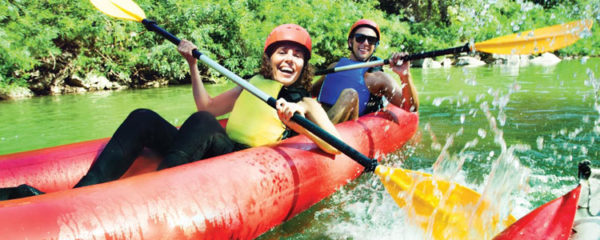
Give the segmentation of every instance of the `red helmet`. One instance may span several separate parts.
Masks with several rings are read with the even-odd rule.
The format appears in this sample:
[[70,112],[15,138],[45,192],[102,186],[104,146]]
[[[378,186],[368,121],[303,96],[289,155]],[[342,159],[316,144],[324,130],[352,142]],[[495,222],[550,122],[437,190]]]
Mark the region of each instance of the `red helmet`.
[[298,25],[294,24],[284,24],[276,27],[272,31],[268,36],[265,43],[264,53],[270,54],[268,51],[272,51],[272,49],[268,49],[275,43],[284,41],[288,41],[297,43],[304,47],[308,55],[307,59],[311,58],[312,42],[310,36],[306,29]]
[[357,28],[362,27],[369,27],[376,31],[377,37],[379,40],[381,39],[379,26],[373,21],[372,20],[364,19],[360,19],[354,23],[350,29],[348,36],[348,39],[350,39],[354,33]]

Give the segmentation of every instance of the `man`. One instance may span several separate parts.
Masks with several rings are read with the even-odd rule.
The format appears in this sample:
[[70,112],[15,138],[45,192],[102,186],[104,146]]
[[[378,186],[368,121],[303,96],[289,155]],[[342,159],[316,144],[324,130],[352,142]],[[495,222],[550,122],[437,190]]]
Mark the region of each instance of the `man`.
[[[381,96],[385,97],[390,103],[403,108],[408,111],[417,111],[419,103],[416,90],[409,71],[410,63],[400,60],[407,53],[394,53],[390,58],[390,67],[400,78],[402,86],[397,83],[394,78],[383,71],[382,67],[355,69],[330,74],[315,83],[311,91],[314,96],[318,96],[318,100],[324,107],[333,123],[337,123],[349,120],[353,120],[364,114],[375,111],[382,107]],[[351,26],[347,41],[348,48],[351,52],[348,58],[342,58],[337,63],[333,63],[329,67],[338,67],[365,62],[379,60],[379,58],[373,55],[381,38],[380,30],[376,22],[366,19],[361,19]]]

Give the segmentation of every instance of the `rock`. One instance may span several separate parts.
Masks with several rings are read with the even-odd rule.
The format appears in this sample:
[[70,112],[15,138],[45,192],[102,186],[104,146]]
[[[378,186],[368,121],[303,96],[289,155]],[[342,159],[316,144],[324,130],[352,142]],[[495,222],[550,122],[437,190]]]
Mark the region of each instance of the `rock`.
[[519,66],[520,64],[520,56],[518,55],[506,55],[506,64],[512,66]]
[[519,55],[519,66],[525,66],[529,65],[531,56],[529,55]]
[[27,88],[23,87],[15,86],[9,86],[0,90],[0,99],[6,100],[13,99],[20,99],[29,98],[33,96],[34,95],[32,91]]
[[485,65],[485,62],[482,61],[474,57],[466,56],[463,56],[459,57],[457,63],[454,65],[458,66],[471,67],[476,67]]
[[452,60],[448,58],[444,58],[441,62],[441,64],[444,68],[448,68],[452,66]]
[[116,82],[112,82],[112,90],[120,90],[128,88],[125,86],[123,86]]
[[424,67],[423,66],[424,60],[422,59],[416,59],[418,60],[414,60],[409,63],[411,63],[411,67],[420,68]]
[[49,87],[50,91],[50,95],[58,95],[62,94],[64,89],[64,85],[52,85]]
[[67,79],[66,83],[70,85],[71,86],[86,88],[86,89],[90,87],[88,86],[84,83],[84,79],[83,79],[78,75],[74,74],[69,78]]
[[94,90],[108,90],[112,89],[112,83],[104,76],[100,76],[93,74],[88,74],[85,79],[88,84],[89,84],[89,88],[87,89]]
[[529,55],[515,55],[497,54],[493,54],[492,57],[494,60],[494,64],[502,65],[515,66],[527,66],[529,63]]
[[89,73],[83,78],[76,74],[71,75],[69,78],[65,79],[66,85],[60,87],[60,89],[52,89],[52,93],[59,91],[64,94],[73,93],[82,93],[88,91],[120,90],[127,87],[122,86],[116,82],[112,82],[104,76],[93,73]]
[[89,91],[114,90],[119,90],[125,88],[118,83],[109,81],[105,76],[98,75],[94,73],[88,73],[83,80],[77,76],[72,76],[69,82],[70,85],[76,87],[80,87],[88,90]]
[[436,61],[431,58],[425,58],[423,61],[422,68],[442,68],[441,63],[440,63]]
[[155,79],[157,80],[147,82],[141,87],[144,88],[156,88],[162,86],[168,85],[168,80],[164,79]]
[[550,66],[555,65],[561,61],[557,56],[551,53],[545,53],[541,55],[541,56],[533,58],[530,62],[531,64],[545,66]]
[[63,92],[61,93],[66,94],[79,94],[87,92],[87,89],[83,87],[79,87],[67,85],[65,87],[64,85]]

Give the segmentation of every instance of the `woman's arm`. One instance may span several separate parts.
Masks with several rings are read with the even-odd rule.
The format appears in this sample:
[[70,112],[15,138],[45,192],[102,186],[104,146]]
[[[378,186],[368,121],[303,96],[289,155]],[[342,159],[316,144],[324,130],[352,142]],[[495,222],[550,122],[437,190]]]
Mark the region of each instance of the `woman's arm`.
[[279,117],[283,123],[299,134],[304,134],[317,144],[318,147],[324,151],[331,154],[338,154],[341,152],[313,134],[296,123],[290,120],[294,113],[298,113],[313,122],[327,132],[339,139],[341,139],[340,135],[335,127],[328,118],[326,113],[318,102],[311,98],[304,98],[303,100],[297,103],[290,103],[281,98],[277,102],[277,109]]
[[219,116],[232,111],[235,101],[241,93],[242,89],[241,87],[237,86],[213,98],[209,95],[204,86],[198,70],[197,59],[192,56],[192,51],[197,48],[194,44],[186,40],[181,40],[178,49],[179,52],[186,60],[190,69],[190,73],[192,85],[192,89],[195,102],[198,111],[205,111],[209,112],[215,116]]

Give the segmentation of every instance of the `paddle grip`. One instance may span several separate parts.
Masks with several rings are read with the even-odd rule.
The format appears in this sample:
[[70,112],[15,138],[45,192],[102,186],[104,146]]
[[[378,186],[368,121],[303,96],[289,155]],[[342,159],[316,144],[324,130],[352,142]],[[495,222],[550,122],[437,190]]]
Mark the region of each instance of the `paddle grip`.
[[[151,31],[153,31],[161,35],[174,44],[178,46],[181,41],[181,40],[169,32],[163,29],[157,25],[155,21],[147,19],[143,19],[142,22],[147,29]],[[202,54],[203,53],[199,52],[196,48],[192,52],[193,56],[198,59]]]
[[147,29],[154,32],[158,33],[176,45],[179,45],[180,41],[180,39],[163,29],[158,26],[155,21],[147,19],[143,19],[142,22]]
[[328,68],[330,69],[320,70],[316,71],[315,74],[316,75],[323,75],[333,73],[335,72],[335,68]]
[[592,171],[591,166],[591,162],[588,160],[584,160],[578,164],[578,175],[579,179],[584,180],[588,180],[591,175]]
[[[365,172],[373,172],[378,164],[377,159],[371,159],[356,150],[340,140],[334,136],[325,131],[315,124],[300,115],[295,113],[291,119],[315,135],[323,140],[363,166],[365,168]],[[270,99],[271,100],[275,101],[275,99],[271,98]],[[268,105],[274,106],[275,104],[271,105],[271,103]]]
[[584,160],[578,164],[578,176],[580,180],[587,180],[591,178],[599,179],[600,181],[600,169],[594,168],[592,168],[591,163],[592,162],[588,160]]
[[[291,119],[307,130],[331,145],[351,158],[360,164],[364,167],[366,172],[370,172],[374,171],[378,164],[377,159],[371,159],[356,150],[340,140],[334,136],[325,131],[314,123],[303,117],[296,112]],[[276,109],[276,100],[270,96],[265,103]]]

